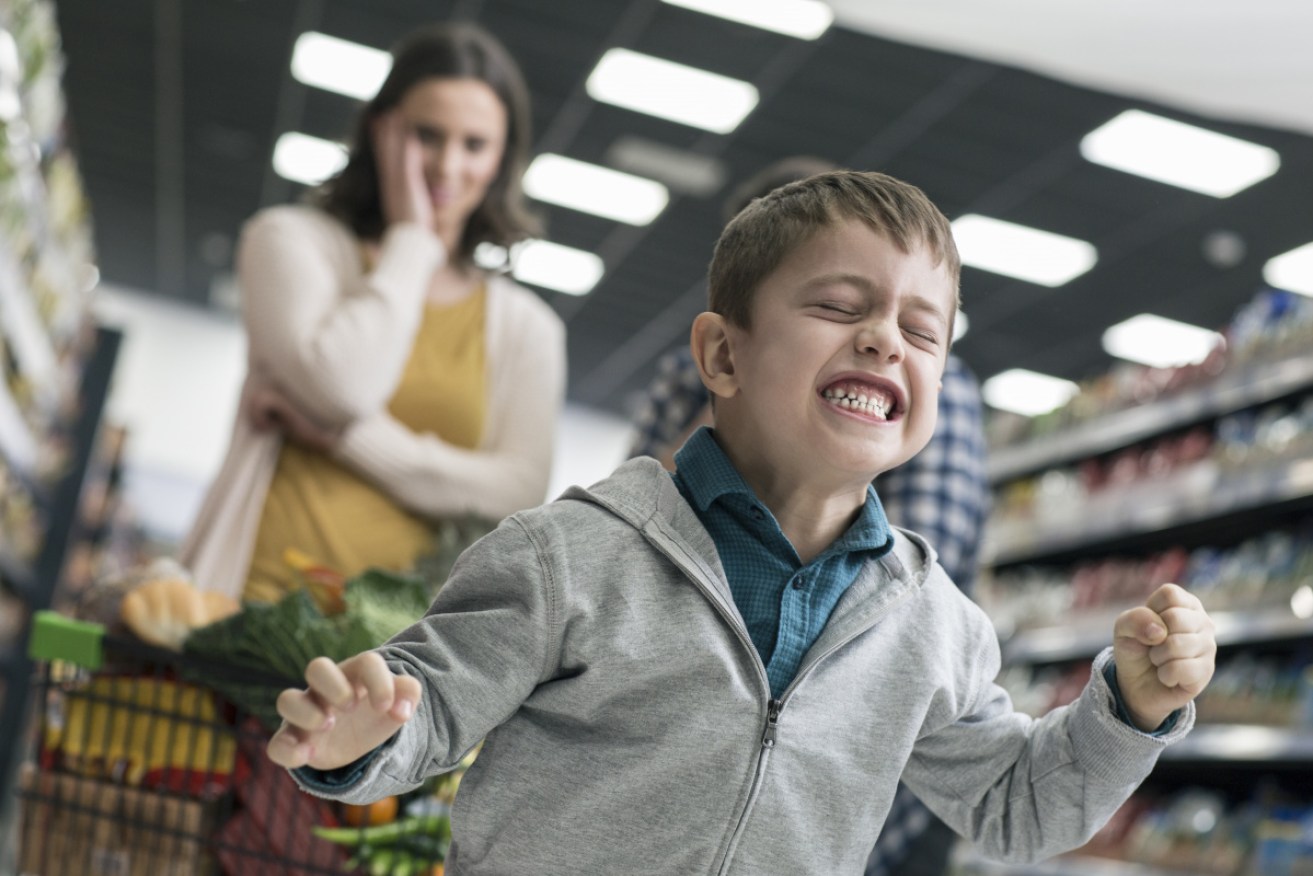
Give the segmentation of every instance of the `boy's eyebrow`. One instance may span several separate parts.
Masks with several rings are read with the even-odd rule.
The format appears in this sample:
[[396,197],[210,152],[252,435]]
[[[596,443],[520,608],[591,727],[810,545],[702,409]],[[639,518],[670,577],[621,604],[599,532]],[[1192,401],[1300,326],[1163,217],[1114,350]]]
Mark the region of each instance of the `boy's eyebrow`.
[[[845,272],[836,272],[815,277],[805,283],[802,289],[807,290],[838,284],[847,284],[857,287],[870,296],[880,291],[877,285],[864,275]],[[948,318],[942,307],[929,297],[913,293],[906,298],[913,308],[930,313],[947,324]]]

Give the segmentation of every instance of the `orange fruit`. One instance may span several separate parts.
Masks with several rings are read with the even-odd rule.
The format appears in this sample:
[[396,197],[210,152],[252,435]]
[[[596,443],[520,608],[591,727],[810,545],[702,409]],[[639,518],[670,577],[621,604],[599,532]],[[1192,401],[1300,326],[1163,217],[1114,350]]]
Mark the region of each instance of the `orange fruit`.
[[394,796],[389,796],[370,804],[364,805],[342,804],[342,819],[345,824],[358,827],[379,825],[391,822],[397,818],[399,803],[398,798]]

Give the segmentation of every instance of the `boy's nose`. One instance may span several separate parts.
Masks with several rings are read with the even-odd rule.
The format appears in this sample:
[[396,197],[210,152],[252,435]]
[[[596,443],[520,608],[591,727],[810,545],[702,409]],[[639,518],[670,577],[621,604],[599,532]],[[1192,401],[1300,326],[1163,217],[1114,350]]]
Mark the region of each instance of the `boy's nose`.
[[903,357],[904,351],[902,332],[892,320],[879,319],[862,323],[857,338],[857,345],[860,352],[865,355],[872,355],[892,361],[899,361]]

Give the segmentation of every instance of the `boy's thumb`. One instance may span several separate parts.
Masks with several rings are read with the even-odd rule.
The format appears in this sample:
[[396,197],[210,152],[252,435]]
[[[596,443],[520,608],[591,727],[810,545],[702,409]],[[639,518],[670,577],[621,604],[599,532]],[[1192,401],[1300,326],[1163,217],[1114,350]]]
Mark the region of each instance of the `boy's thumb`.
[[1157,613],[1145,606],[1140,606],[1124,612],[1118,617],[1114,627],[1114,644],[1133,642],[1142,646],[1151,647],[1160,644],[1166,639],[1167,633],[1166,627],[1162,619]]
[[413,677],[401,675],[395,678],[394,698],[390,711],[391,717],[402,723],[408,721],[415,713],[421,694],[421,689],[419,681]]

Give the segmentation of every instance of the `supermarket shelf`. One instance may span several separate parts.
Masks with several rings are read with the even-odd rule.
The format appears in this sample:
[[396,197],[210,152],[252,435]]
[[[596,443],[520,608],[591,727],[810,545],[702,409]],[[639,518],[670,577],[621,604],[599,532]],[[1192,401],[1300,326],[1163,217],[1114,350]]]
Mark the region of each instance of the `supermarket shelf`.
[[1169,870],[1133,863],[1087,856],[1067,855],[1041,862],[1030,864],[1006,863],[989,860],[972,851],[968,851],[955,859],[956,872],[968,876],[1189,876],[1182,871]]
[[1149,535],[1158,536],[1176,530],[1220,520],[1243,513],[1277,512],[1305,504],[1313,505],[1313,459],[1295,459],[1252,469],[1223,471],[1210,462],[1201,463],[1162,480],[1145,482],[1045,511],[1023,525],[1000,523],[988,531],[982,553],[984,564],[998,566],[1046,560],[1096,549],[1105,552],[1115,543]]
[[1313,730],[1282,728],[1259,725],[1218,725],[1198,724],[1184,739],[1164,750],[1160,759],[1169,761],[1254,762],[1268,764],[1275,762],[1288,762],[1313,763]]
[[1313,386],[1313,357],[1300,357],[1271,363],[1264,363],[1224,374],[1208,386],[1190,390],[1137,407],[1108,414],[1088,423],[1014,446],[991,450],[987,470],[991,483],[1004,482],[1030,473],[1108,452],[1168,431],[1273,400]]
[[[1005,664],[1052,663],[1092,657],[1110,644],[1113,621],[1118,611],[1111,610],[1083,617],[1067,625],[1024,631],[1012,636],[1003,644],[1002,653]],[[1216,626],[1215,636],[1219,647],[1276,641],[1304,637],[1313,637],[1313,619],[1297,617],[1288,610],[1246,612],[1226,611],[1209,612]]]

